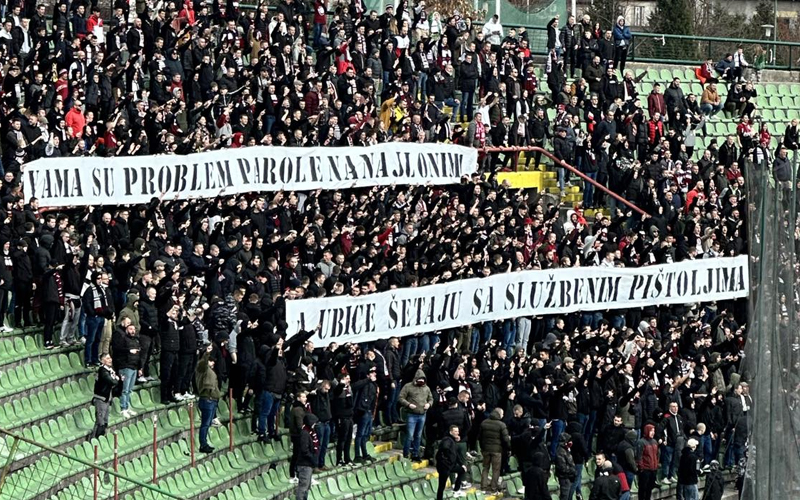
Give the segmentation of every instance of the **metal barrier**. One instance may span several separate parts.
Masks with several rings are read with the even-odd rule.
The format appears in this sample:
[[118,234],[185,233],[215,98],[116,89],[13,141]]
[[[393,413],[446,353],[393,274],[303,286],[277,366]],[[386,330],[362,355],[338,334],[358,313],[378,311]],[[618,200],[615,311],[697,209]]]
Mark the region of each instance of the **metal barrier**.
[[[56,498],[60,500],[78,500],[106,498],[119,499],[122,492],[138,489],[150,491],[154,498],[184,500],[182,496],[164,490],[155,485],[132,478],[119,472],[119,446],[117,433],[103,438],[108,440],[108,449],[113,444],[113,448],[104,452],[102,457],[99,445],[86,443],[80,448],[81,456],[72,456],[62,451],[16,433],[0,428],[0,436],[3,440],[3,448],[0,454],[5,460],[0,477],[0,499],[33,500],[43,498]],[[12,466],[17,458],[26,452],[45,453],[34,464],[12,473]],[[157,442],[154,441],[152,454],[155,480],[155,469]],[[154,421],[153,435],[156,440],[156,430]],[[112,468],[106,467],[103,463],[110,463]]]

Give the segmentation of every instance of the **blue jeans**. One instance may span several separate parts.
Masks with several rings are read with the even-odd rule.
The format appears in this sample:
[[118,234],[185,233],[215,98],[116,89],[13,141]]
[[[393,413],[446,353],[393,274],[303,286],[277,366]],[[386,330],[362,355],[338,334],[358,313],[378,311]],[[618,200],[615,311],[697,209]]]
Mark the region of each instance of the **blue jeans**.
[[105,322],[105,318],[98,316],[92,316],[86,315],[86,338],[85,351],[84,355],[86,364],[97,363],[99,362],[99,346]]
[[422,433],[425,426],[426,414],[417,414],[407,413],[406,436],[403,449],[403,456],[409,456],[409,450],[411,447],[411,456],[415,457],[419,457],[419,450],[421,442]]
[[402,348],[401,353],[401,366],[405,366],[410,358],[417,353],[417,348],[418,340],[416,336],[409,336],[404,339]]
[[356,417],[356,423],[357,427],[355,445],[355,459],[358,460],[360,458],[369,456],[367,451],[366,444],[371,433],[373,421],[373,415],[369,412],[364,412],[364,413]]
[[[583,201],[584,207],[589,207],[594,205],[594,194],[595,186],[591,183],[587,181],[584,181],[584,186]],[[585,175],[591,179],[596,180],[597,174],[596,172],[584,172]]]
[[515,345],[516,339],[516,333],[517,329],[515,320],[511,319],[505,319],[502,326],[503,334],[503,346],[506,351],[510,353],[510,349]]
[[576,463],[575,466],[576,473],[576,477],[572,484],[569,494],[568,498],[571,500],[573,499],[576,492],[580,492],[581,488],[582,482],[583,463]]
[[474,354],[478,353],[479,345],[479,329],[473,326],[471,334],[470,346],[469,350]]
[[268,432],[271,437],[277,434],[276,427],[276,416],[281,402],[281,398],[274,395],[268,391],[263,391],[260,396],[259,407],[259,416],[257,426],[258,434],[264,436]]
[[698,487],[695,483],[694,485],[680,485],[679,487],[682,494],[682,500],[699,500],[699,492]]
[[314,48],[319,47],[323,28],[324,25],[322,24],[315,23],[313,30],[313,38],[312,45]]
[[559,441],[559,437],[565,428],[565,422],[562,420],[553,420],[551,428],[551,438],[550,451],[551,457],[555,457],[555,456]]
[[709,103],[705,103],[700,106],[701,111],[704,115],[708,115],[713,116],[722,111],[723,107],[722,102],[718,105],[713,105]]
[[330,422],[318,422],[316,428],[317,435],[319,440],[319,444],[318,467],[321,468],[325,466],[325,458],[331,434],[331,427]]
[[565,190],[565,185],[567,178],[567,174],[568,176],[566,169],[563,167],[557,167],[557,173],[558,185],[560,190],[563,191]]
[[419,89],[419,93],[423,96],[423,99],[427,99],[427,88],[428,74],[422,71],[418,73],[417,88]]
[[265,116],[265,125],[264,129],[266,134],[270,134],[273,126],[277,118],[273,115],[268,115],[270,114],[266,115]]
[[465,113],[466,113],[466,121],[470,122],[473,118],[474,106],[474,98],[475,90],[473,89],[469,91],[462,91],[462,97],[460,109],[460,117],[463,121]]
[[714,458],[712,454],[713,452],[713,446],[711,436],[708,434],[703,434],[700,438],[701,448],[703,452],[703,465],[708,465]]
[[219,401],[201,398],[198,404],[201,414],[201,424],[199,432],[199,436],[201,448],[204,448],[208,446],[208,432],[216,413],[218,402]]
[[428,353],[430,350],[433,344],[431,341],[430,334],[425,334],[418,338],[418,345],[417,352],[421,354],[422,353]]
[[666,445],[662,447],[661,457],[662,469],[662,474],[663,478],[673,478],[675,471],[672,463],[673,461],[674,447]]
[[120,374],[122,377],[122,393],[120,399],[120,406],[121,410],[128,410],[130,403],[130,396],[135,384],[137,372],[136,369],[124,368],[120,370]]

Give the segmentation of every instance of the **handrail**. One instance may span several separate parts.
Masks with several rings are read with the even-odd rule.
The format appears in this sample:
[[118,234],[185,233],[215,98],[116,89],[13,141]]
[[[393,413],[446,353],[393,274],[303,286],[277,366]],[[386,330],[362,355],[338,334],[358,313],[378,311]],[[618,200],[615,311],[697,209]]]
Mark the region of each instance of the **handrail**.
[[[86,460],[68,455],[62,451],[44,444],[38,442],[2,428],[0,428],[0,435],[9,436],[16,440],[12,447],[11,451],[15,451],[17,440],[36,446],[44,450],[81,464],[85,466],[121,479],[169,498],[177,500],[185,500],[184,498],[163,490],[150,484],[124,476],[115,471]],[[13,459],[13,455],[10,451],[9,456],[9,463]],[[7,467],[5,468],[3,478],[7,475]]]
[[567,169],[571,172],[577,175],[585,181],[590,183],[594,186],[612,197],[632,210],[643,216],[649,216],[646,212],[631,202],[620,196],[590,177],[587,176],[571,165],[559,159],[552,153],[540,147],[532,146],[527,147],[487,147],[480,150],[487,153],[500,152],[538,152],[544,155],[553,161],[556,165]]

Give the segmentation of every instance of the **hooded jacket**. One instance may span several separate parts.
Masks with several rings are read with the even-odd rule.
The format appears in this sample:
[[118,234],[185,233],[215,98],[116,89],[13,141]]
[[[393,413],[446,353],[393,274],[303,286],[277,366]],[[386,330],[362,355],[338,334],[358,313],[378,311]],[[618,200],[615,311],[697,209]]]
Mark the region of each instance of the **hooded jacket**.
[[[420,379],[427,379],[425,373],[421,370],[417,370],[414,380],[404,385],[399,395],[398,400],[401,406],[405,408],[410,413],[420,415],[426,414],[427,408],[424,407],[427,403],[429,409],[433,403],[433,399],[431,391],[427,384],[420,386],[416,385],[416,381]],[[416,408],[411,408],[412,403]]]
[[549,476],[549,464],[547,458],[543,452],[535,452],[532,457],[531,465],[523,464],[523,483],[525,487],[525,499],[542,499],[551,498],[548,486]]
[[616,455],[619,463],[625,472],[638,472],[638,468],[636,458],[636,451],[637,435],[634,430],[627,431],[623,440],[617,447]]
[[559,444],[556,452],[555,461],[555,472],[557,478],[562,479],[574,480],[576,476],[575,463],[573,459],[572,454],[569,448],[569,444],[571,441],[571,436],[565,432],[559,435]]
[[654,431],[655,427],[651,423],[644,426],[644,436],[638,441],[637,446],[638,450],[637,454],[639,457],[637,464],[638,469],[641,471],[656,471],[658,468],[658,459],[659,449],[657,441],[648,437],[650,432]]
[[291,436],[299,436],[302,429],[304,417],[307,413],[305,405],[298,401],[294,401],[290,414],[289,431]]
[[118,323],[121,323],[122,319],[129,318],[136,329],[137,333],[141,331],[138,306],[134,308],[134,303],[139,302],[139,295],[135,292],[128,292],[127,297],[126,306],[120,311]]
[[318,451],[315,446],[314,439],[312,435],[314,427],[318,421],[315,415],[309,413],[304,415],[301,425],[301,429],[299,435],[299,451],[297,459],[297,467],[316,467],[318,460]]
[[504,448],[510,446],[511,441],[506,424],[501,419],[499,409],[494,409],[491,413],[489,418],[485,420],[481,423],[480,436],[480,440],[481,450],[485,453],[502,453]]
[[697,465],[699,458],[697,449],[691,450],[688,446],[684,448],[680,459],[678,471],[678,483],[681,485],[696,485],[698,482],[698,472]]
[[209,399],[215,401],[220,399],[220,392],[216,374],[213,369],[209,366],[210,352],[206,351],[198,362],[195,372],[195,380],[198,390],[198,396],[202,399]]

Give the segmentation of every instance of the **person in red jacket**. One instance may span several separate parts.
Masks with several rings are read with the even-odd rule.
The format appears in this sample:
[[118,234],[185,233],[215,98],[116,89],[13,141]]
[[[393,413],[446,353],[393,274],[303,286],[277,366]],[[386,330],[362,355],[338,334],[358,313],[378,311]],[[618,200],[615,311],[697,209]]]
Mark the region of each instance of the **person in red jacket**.
[[314,25],[313,32],[312,47],[317,48],[320,46],[322,34],[327,22],[326,9],[326,2],[323,0],[316,0],[315,4],[313,20]]
[[666,110],[667,110],[664,97],[661,91],[661,87],[659,83],[655,83],[652,90],[647,99],[648,104],[648,108],[651,118],[657,113],[662,117],[666,115]]
[[66,115],[65,120],[67,125],[72,129],[74,137],[79,138],[82,136],[83,130],[86,124],[86,120],[83,114],[82,107],[82,103],[76,99],[73,106]]
[[658,442],[654,439],[655,431],[655,426],[651,424],[646,424],[643,435],[639,440],[637,444],[637,454],[638,458],[637,465],[639,470],[638,475],[638,498],[641,500],[650,500],[654,488],[656,484],[656,477],[659,464],[658,460],[659,456]]

